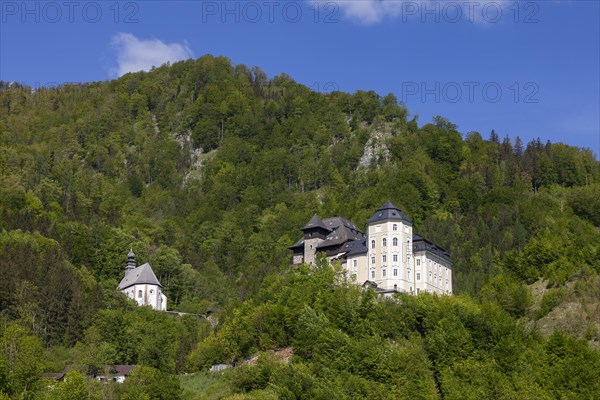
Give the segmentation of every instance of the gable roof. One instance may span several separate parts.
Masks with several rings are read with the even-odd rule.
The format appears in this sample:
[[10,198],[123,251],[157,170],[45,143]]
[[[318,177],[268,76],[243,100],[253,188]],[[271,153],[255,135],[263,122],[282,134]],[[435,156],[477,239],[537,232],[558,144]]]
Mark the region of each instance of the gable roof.
[[124,376],[129,376],[132,371],[138,366],[136,365],[109,365],[108,367],[111,374],[115,375]]
[[316,247],[320,249],[341,244],[349,241],[364,240],[365,236],[353,222],[341,217],[334,217],[323,220],[323,224],[331,231],[327,236],[325,240]]
[[397,207],[390,201],[388,201],[383,205],[381,206],[373,216],[369,219],[367,223],[369,224],[377,222],[390,220],[401,221],[406,223],[412,226],[412,221]]
[[149,263],[146,263],[138,267],[127,272],[122,280],[119,285],[119,289],[122,290],[137,284],[150,284],[159,286],[163,287],[158,280],[151,267]]
[[329,230],[318,216],[316,213],[315,213],[308,223],[301,229],[302,231],[310,229],[319,228],[326,229],[324,230]]

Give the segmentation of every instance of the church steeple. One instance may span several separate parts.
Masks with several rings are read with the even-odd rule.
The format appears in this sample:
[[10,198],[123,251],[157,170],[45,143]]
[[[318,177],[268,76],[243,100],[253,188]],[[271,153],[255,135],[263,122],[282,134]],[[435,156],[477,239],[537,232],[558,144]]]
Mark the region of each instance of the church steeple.
[[131,249],[127,256],[127,261],[125,271],[126,269],[126,273],[135,268],[136,268],[136,260],[135,255],[132,249]]

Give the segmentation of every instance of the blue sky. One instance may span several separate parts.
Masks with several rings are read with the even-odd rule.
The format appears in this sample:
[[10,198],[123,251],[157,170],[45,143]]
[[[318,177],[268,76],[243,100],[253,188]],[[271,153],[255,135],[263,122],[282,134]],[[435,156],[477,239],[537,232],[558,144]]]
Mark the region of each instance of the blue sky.
[[34,86],[113,79],[124,73],[205,54],[224,55],[234,62],[262,68],[271,76],[286,72],[296,80],[319,91],[341,90],[349,92],[372,89],[381,94],[394,93],[423,124],[440,114],[458,125],[461,132],[477,131],[487,138],[492,128],[501,136],[520,137],[526,142],[535,137],[589,148],[600,155],[600,1],[511,1],[507,0],[415,1],[370,0],[323,1],[319,0],[279,1],[61,1],[28,2],[1,0],[0,7],[0,80],[21,82]]

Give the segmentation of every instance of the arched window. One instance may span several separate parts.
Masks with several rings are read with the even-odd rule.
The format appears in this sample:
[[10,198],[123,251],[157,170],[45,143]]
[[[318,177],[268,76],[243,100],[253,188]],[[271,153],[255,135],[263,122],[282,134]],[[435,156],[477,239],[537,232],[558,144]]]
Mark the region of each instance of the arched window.
[[393,231],[397,231],[397,224],[393,224]]
[[139,290],[138,293],[138,298],[142,298],[143,294],[142,290]]
[[398,246],[398,238],[393,238],[393,246]]
[[371,243],[371,248],[374,249],[375,249],[375,240],[372,240]]
[[388,239],[384,238],[383,237],[382,242],[383,247],[386,247],[387,245],[387,240]]

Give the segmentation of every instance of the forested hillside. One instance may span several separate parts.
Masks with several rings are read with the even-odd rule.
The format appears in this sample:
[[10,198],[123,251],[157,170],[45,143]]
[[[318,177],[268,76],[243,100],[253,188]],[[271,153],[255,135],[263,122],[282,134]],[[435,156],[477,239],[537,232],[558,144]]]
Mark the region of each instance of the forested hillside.
[[[180,395],[172,374],[204,370],[209,364],[243,359],[258,352],[291,345],[296,355],[288,365],[263,356],[255,367],[245,365],[221,377],[228,382],[226,393],[237,398],[417,398],[523,398],[598,398],[599,354],[594,350],[600,339],[600,165],[591,151],[538,139],[527,143],[495,133],[464,132],[441,116],[420,127],[416,119],[392,94],[382,97],[372,91],[317,93],[283,75],[270,78],[258,68],[232,64],[224,57],[205,56],[110,81],[34,89],[14,83],[0,83],[0,392],[12,398],[58,398],[73,388],[50,390],[40,378],[43,371],[59,371],[70,363],[83,373],[106,364],[137,364],[146,366],[128,383],[112,390],[92,385],[81,396],[96,398],[175,398]],[[393,200],[414,222],[415,230],[451,252],[455,298],[403,297],[397,302],[381,302],[343,282],[327,267],[290,271],[290,246],[312,214],[345,216],[361,226],[385,200]],[[130,247],[142,262],[149,262],[165,289],[170,309],[197,314],[218,307],[222,320],[215,333],[207,321],[194,315],[178,318],[137,307],[116,291]],[[577,325],[562,326],[551,321],[577,320]],[[152,381],[165,382],[160,390],[148,388]],[[575,307],[576,313],[552,316]],[[472,392],[460,392],[468,381]]]

